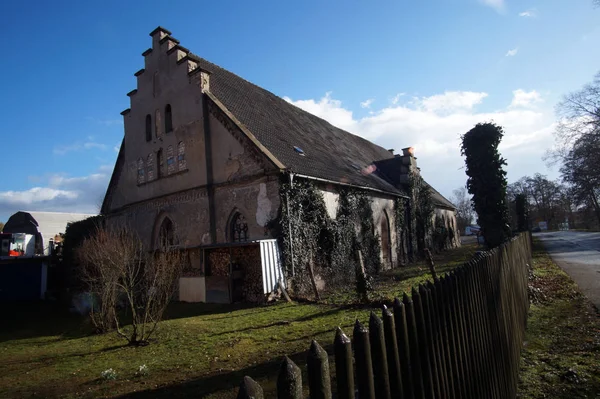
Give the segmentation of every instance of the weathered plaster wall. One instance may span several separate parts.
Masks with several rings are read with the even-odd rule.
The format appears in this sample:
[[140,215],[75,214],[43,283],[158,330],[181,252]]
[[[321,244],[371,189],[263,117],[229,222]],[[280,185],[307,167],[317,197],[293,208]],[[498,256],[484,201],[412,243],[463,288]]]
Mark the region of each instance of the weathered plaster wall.
[[249,176],[254,176],[263,174],[268,170],[274,170],[274,166],[267,161],[263,154],[258,151],[255,147],[228,118],[225,118],[223,114],[219,112],[215,112],[215,107],[211,106],[212,111],[209,117],[212,146],[213,182],[217,184],[237,181]]
[[242,184],[235,184],[218,187],[215,191],[217,242],[222,243],[231,241],[230,232],[230,220],[234,212],[239,211],[245,218],[248,225],[248,240],[254,240],[268,238],[274,238],[266,227],[267,223],[276,218],[280,207],[279,192],[279,183],[278,178],[266,176],[250,183]]
[[456,212],[445,208],[435,208],[433,220],[433,225],[435,225],[436,218],[443,218],[445,221],[446,228],[453,233],[452,237],[448,243],[448,248],[453,248],[460,247],[460,232],[458,229],[456,218]]
[[[146,68],[138,77],[137,93],[131,94],[131,111],[124,116],[125,137],[124,167],[110,205],[110,209],[116,209],[127,204],[206,184],[206,177],[202,106],[202,94],[200,84],[200,74],[189,77],[186,63],[177,64],[177,52],[167,54],[167,41],[161,45],[156,43],[151,53],[146,56]],[[138,185],[138,162],[141,158],[146,166],[150,153],[154,158],[154,178],[151,182],[146,171],[145,183]],[[171,105],[173,131],[165,133],[164,115],[167,104]],[[186,164],[187,168],[180,170],[177,160],[179,142],[184,142]],[[151,115],[152,125],[152,141],[146,141],[146,115]],[[169,145],[173,148],[174,168],[170,172],[167,163]],[[159,178],[157,152],[162,149],[162,164]]]
[[[389,268],[394,267],[398,264],[397,253],[398,237],[396,237],[394,216],[394,200],[391,196],[379,195],[373,192],[365,191],[371,202],[374,223],[377,234],[382,237],[382,223],[387,223],[390,240],[390,262],[384,264],[384,268]],[[328,214],[332,219],[336,219],[339,200],[339,190],[334,186],[328,185],[326,186],[320,186],[319,190],[323,197],[327,210]],[[381,255],[383,260],[383,252]]]
[[328,215],[332,219],[336,219],[337,215],[337,211],[339,203],[339,193],[330,189],[324,189],[320,190],[324,200]]

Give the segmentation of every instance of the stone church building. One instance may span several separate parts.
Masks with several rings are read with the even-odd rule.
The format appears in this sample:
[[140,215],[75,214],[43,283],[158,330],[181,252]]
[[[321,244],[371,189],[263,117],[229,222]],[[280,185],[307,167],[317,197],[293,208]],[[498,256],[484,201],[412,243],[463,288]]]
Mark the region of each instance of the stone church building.
[[[257,301],[273,290],[278,280],[285,282],[281,253],[276,236],[269,227],[286,204],[280,193],[280,185],[304,179],[314,182],[322,193],[330,217],[335,219],[339,189],[349,187],[363,191],[371,198],[375,226],[381,241],[381,259],[386,268],[399,266],[397,247],[402,245],[393,225],[393,204],[397,197],[407,198],[407,175],[418,171],[412,149],[408,148],[398,155],[360,137],[338,128],[232,73],[193,54],[176,40],[167,29],[159,27],[151,32],[152,47],[143,52],[144,67],[136,72],[137,88],[129,92],[130,107],[121,113],[124,119],[124,137],[102,207],[102,212],[111,221],[127,224],[135,230],[150,250],[165,240],[189,252],[189,262],[179,283],[179,299],[189,301],[228,302],[240,300]],[[459,245],[454,206],[432,188],[436,219],[440,218],[451,233],[446,247]]]

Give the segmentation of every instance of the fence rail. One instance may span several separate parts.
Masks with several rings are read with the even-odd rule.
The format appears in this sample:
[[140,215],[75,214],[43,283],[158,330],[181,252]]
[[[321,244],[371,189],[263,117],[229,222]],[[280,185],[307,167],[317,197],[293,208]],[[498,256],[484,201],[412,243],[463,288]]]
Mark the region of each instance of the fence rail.
[[[338,327],[333,344],[336,386],[332,387],[327,353],[316,341],[312,342],[307,354],[308,385],[311,399],[331,399],[334,391],[336,399],[382,399],[401,398],[420,399],[443,398],[495,399],[516,398],[520,352],[526,325],[528,307],[527,288],[527,264],[531,264],[531,239],[528,233],[522,234],[498,248],[478,255],[469,262],[440,278],[412,290],[410,297],[405,293],[402,299],[395,299],[392,310],[384,307],[381,317],[371,312],[368,328],[356,320],[351,339]],[[282,364],[277,382],[277,397],[281,399],[298,399],[303,397],[302,374],[299,367],[286,357]],[[246,376],[240,386],[237,399],[264,398],[263,390],[257,382]]]

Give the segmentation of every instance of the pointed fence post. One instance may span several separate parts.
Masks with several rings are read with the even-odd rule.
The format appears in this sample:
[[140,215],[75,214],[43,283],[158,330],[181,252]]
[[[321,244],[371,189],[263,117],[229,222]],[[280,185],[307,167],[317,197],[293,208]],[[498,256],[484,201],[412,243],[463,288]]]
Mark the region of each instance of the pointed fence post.
[[391,399],[387,354],[383,323],[384,322],[371,311],[369,323],[369,332],[371,347],[373,366],[373,370],[375,385],[375,390],[377,399]]
[[302,399],[303,396],[302,391],[302,374],[300,368],[290,359],[286,356],[281,365],[279,375],[277,381],[277,399]]
[[390,389],[392,397],[398,398],[403,396],[403,390],[401,369],[396,332],[394,316],[390,310],[384,305],[382,311],[382,315],[384,331],[386,347],[388,366]]
[[434,334],[434,330],[432,322],[431,310],[431,304],[429,292],[423,284],[419,284],[419,292],[425,320],[425,328],[427,340],[429,348],[429,356],[432,375],[432,381],[435,392],[434,397],[439,398],[444,397],[443,387],[439,377],[438,356],[438,352],[435,340],[433,334]]
[[375,399],[374,381],[372,363],[371,352],[369,340],[369,332],[357,319],[356,321],[353,333],[353,345],[355,353],[356,366],[357,382],[360,399]]
[[443,335],[445,331],[439,309],[439,297],[436,291],[435,285],[430,280],[426,284],[428,300],[429,301],[430,309],[431,324],[435,348],[436,348],[438,366],[437,364],[439,381],[443,397],[455,397],[451,392],[447,373],[446,356],[446,351],[447,347]]
[[395,322],[396,332],[402,377],[403,391],[404,397],[407,399],[414,399],[414,389],[412,375],[412,368],[410,354],[410,347],[407,323],[406,310],[405,304],[395,297],[394,304],[394,311],[393,313]]
[[307,366],[310,395],[311,399],[331,399],[332,397],[330,381],[330,377],[328,359],[328,353],[314,340],[313,340],[307,356]]
[[415,314],[415,307],[411,298],[404,292],[403,301],[406,311],[406,317],[410,346],[410,355],[412,382],[415,399],[425,399],[425,392],[422,369],[421,362],[421,354],[419,342],[419,338],[417,324]]
[[339,326],[336,331],[336,335],[334,341],[334,350],[336,371],[337,389],[337,398],[342,399],[355,399],[354,373],[353,368],[353,362],[351,341],[343,332]]
[[248,376],[245,376],[241,384],[238,392],[237,399],[264,399],[263,389],[258,383]]
[[428,399],[432,399],[436,397],[436,386],[433,378],[434,378],[431,361],[431,352],[433,349],[430,345],[427,326],[426,299],[422,297],[417,289],[413,287],[412,290],[412,299],[414,303],[414,311],[417,330],[419,338],[419,349],[421,369],[425,397]]
[[448,282],[445,275],[440,279],[435,281],[438,297],[440,300],[440,314],[443,325],[444,337],[447,346],[446,357],[448,372],[449,383],[453,397],[461,397],[460,384],[460,376],[458,367],[457,350],[452,322],[449,315],[450,309],[450,302],[448,298],[447,291]]

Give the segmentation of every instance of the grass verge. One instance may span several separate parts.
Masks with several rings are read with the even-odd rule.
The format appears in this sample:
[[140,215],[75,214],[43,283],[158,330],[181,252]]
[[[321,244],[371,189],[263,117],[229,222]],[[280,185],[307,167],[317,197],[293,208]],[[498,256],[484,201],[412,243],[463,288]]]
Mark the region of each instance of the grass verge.
[[[331,303],[279,303],[263,306],[195,304],[176,303],[169,308],[166,320],[162,321],[151,344],[143,347],[129,347],[115,334],[94,335],[86,319],[68,313],[51,302],[1,306],[0,312],[3,316],[0,332],[0,398],[42,397],[87,398],[105,397],[158,398],[196,397],[213,399],[234,397],[243,376],[248,375],[260,382],[268,397],[274,397],[276,376],[283,356],[288,355],[299,365],[304,365],[306,351],[314,338],[331,353],[335,327],[341,326],[348,335],[356,318],[367,324],[370,310],[377,311],[382,300],[390,304],[395,296],[430,278],[428,267],[423,263],[389,271],[377,280],[372,301],[366,304],[356,304],[352,289]],[[471,257],[477,248],[469,245],[434,256],[438,274],[448,271]],[[107,369],[114,369],[114,379],[103,379],[100,374]],[[148,373],[139,373],[144,364]]]
[[529,313],[525,345],[522,352],[518,398],[560,398],[600,398],[600,318],[597,311],[581,293],[575,283],[556,265],[545,251],[541,243],[536,241],[534,245],[534,260],[529,282],[530,298],[532,302]]

